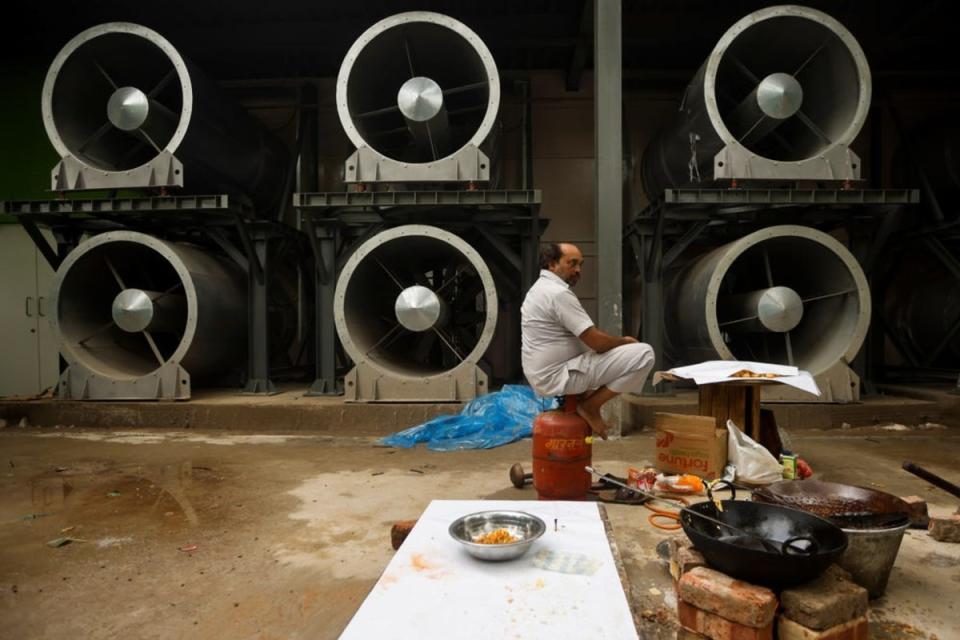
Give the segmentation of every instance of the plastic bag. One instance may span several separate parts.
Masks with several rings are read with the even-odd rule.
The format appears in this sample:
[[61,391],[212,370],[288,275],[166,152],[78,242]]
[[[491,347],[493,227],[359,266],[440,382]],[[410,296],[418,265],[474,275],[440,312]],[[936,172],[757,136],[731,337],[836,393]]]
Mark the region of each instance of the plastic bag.
[[500,446],[532,435],[532,423],[537,414],[557,407],[556,398],[539,398],[528,385],[506,385],[499,391],[479,397],[465,404],[460,414],[439,416],[422,424],[388,436],[379,441],[383,445],[409,449],[424,442],[430,450],[443,451],[469,449],[485,449]]
[[728,462],[734,465],[736,472],[736,481],[752,484],[769,484],[782,479],[782,466],[767,449],[742,432],[732,421],[728,419],[727,423],[728,437]]

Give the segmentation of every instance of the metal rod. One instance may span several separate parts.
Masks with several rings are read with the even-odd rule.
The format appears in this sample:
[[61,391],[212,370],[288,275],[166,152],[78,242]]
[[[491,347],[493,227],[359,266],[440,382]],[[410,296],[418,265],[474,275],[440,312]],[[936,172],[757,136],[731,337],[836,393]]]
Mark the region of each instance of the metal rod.
[[149,91],[147,95],[148,98],[153,98],[163,90],[176,75],[176,69],[171,69],[157,84],[154,88]]
[[122,290],[127,289],[123,281],[118,272],[109,258],[105,256],[104,260],[116,281]]
[[89,340],[94,337],[115,326],[115,322],[111,320],[98,328],[93,332],[87,336],[77,342],[81,347]]
[[832,293],[816,296],[808,298],[803,298],[802,301],[805,304],[809,302],[821,300],[848,294],[858,291],[854,287],[853,289],[849,289]]
[[404,35],[402,40],[410,74],[411,78],[416,76],[413,63],[411,50],[409,44],[407,37]]
[[445,90],[443,92],[444,97],[451,95],[476,89],[487,87],[489,82],[486,80],[479,82],[460,86]]
[[960,487],[944,479],[909,461],[904,461],[902,467],[905,470],[917,476],[957,497],[960,497]]
[[109,131],[113,128],[113,124],[107,120],[103,125],[80,144],[77,148],[78,152],[83,152],[89,145],[98,140]]
[[929,352],[925,360],[924,365],[928,366],[932,364],[940,354],[954,338],[960,328],[960,320],[957,320],[943,338],[936,346],[933,350]]
[[446,346],[450,349],[453,353],[461,362],[465,360],[465,357],[460,354],[459,352],[452,344],[435,325],[432,329]]
[[760,84],[760,78],[755,74],[737,57],[728,52],[727,55],[737,69],[741,71],[751,82],[755,86]]
[[375,261],[383,270],[396,285],[402,290],[406,289],[393,274],[387,268],[379,259],[374,258]]
[[359,119],[371,117],[379,115],[383,115],[394,112],[399,111],[399,105],[392,105],[387,107],[386,107],[369,111],[359,114],[354,115],[355,118]]
[[102,66],[95,60],[93,63],[102,75],[115,91],[118,88],[117,85]]
[[823,142],[828,145],[832,144],[832,142],[820,128],[802,111],[798,110],[794,115],[804,124]]
[[369,355],[369,354],[383,343],[402,326],[398,323],[397,323],[386,333],[372,346],[365,352],[365,355]]
[[162,153],[162,150],[143,128],[140,128],[136,131],[145,138],[154,149],[158,153]]
[[145,330],[141,332],[146,339],[153,353],[157,359],[159,364],[162,366],[165,361],[154,340],[152,336],[148,331]]
[[766,275],[767,283],[770,288],[774,286],[771,267],[769,254],[767,246],[764,246],[763,251],[764,266]]
[[834,36],[834,32],[831,30],[828,36],[811,54],[794,72],[792,75],[795,77],[812,61]]

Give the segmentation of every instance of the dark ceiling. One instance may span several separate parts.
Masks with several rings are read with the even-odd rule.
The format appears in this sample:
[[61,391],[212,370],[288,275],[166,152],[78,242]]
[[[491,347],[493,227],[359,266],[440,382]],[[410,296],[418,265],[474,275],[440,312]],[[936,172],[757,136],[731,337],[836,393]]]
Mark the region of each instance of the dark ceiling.
[[[426,0],[418,2],[398,0],[316,1],[288,0],[203,0],[156,3],[121,0],[95,0],[86,2],[31,3],[16,21],[7,21],[7,56],[50,61],[66,40],[87,27],[106,21],[133,21],[161,32],[209,75],[219,80],[336,75],[344,54],[357,36],[379,19],[400,11],[429,10],[449,14],[473,28],[489,45],[501,70],[569,69],[571,86],[576,83],[578,69],[590,69],[592,56],[592,3],[581,0]],[[847,26],[861,43],[874,70],[875,84],[928,88],[956,86],[960,73],[956,42],[958,31],[947,1],[851,0],[804,3],[825,11]],[[625,83],[633,87],[670,88],[684,86],[726,28],[751,11],[778,3],[738,0],[624,0],[623,41]]]

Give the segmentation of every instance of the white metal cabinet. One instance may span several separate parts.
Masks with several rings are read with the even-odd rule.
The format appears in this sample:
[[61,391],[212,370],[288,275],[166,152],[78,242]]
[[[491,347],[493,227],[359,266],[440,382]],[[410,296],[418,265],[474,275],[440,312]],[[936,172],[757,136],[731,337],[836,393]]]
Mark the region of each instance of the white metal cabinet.
[[46,316],[49,311],[49,287],[53,272],[22,227],[16,224],[0,224],[0,396],[36,394],[58,383],[58,353]]

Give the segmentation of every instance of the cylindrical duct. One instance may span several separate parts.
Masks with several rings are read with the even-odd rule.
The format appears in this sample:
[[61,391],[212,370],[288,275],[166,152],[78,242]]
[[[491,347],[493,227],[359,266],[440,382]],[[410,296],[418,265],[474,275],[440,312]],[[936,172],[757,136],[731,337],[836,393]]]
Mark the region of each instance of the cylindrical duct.
[[899,144],[892,160],[891,177],[894,185],[907,188],[919,188],[924,190],[921,202],[927,206],[931,205],[924,186],[924,181],[937,200],[942,213],[947,219],[956,216],[956,208],[960,200],[960,126],[957,122],[958,113],[951,113],[923,123],[906,133],[906,139]]
[[48,69],[42,93],[42,116],[51,143],[65,161],[53,171],[53,190],[182,186],[190,191],[240,192],[249,195],[261,211],[267,213],[279,205],[290,156],[281,143],[238,105],[222,95],[168,40],[150,29],[129,22],[104,23],[81,32],[64,46]]
[[489,135],[497,117],[500,99],[499,77],[493,57],[481,39],[465,25],[450,17],[432,12],[414,11],[390,16],[373,25],[356,40],[344,58],[337,81],[336,100],[341,123],[350,140],[358,149],[369,148],[377,158],[413,165],[412,171],[440,162],[468,146],[479,147]]
[[70,365],[79,365],[100,377],[123,381],[146,377],[167,363],[178,363],[195,379],[218,375],[244,362],[246,351],[246,280],[239,267],[196,246],[163,241],[139,232],[116,231],[95,236],[69,253],[54,277],[51,296],[53,312],[49,318],[62,355]]
[[443,375],[465,363],[477,364],[493,338],[497,315],[497,296],[492,276],[484,261],[472,247],[456,235],[435,227],[423,225],[406,225],[381,232],[358,247],[345,264],[338,278],[335,295],[334,312],[337,331],[347,353],[356,365],[369,365],[385,376],[399,380]]
[[658,135],[646,149],[642,163],[642,179],[651,200],[661,196],[664,189],[694,182],[731,178],[799,180],[803,179],[834,180],[859,179],[859,160],[848,148],[860,130],[870,106],[871,78],[867,61],[856,39],[843,25],[824,13],[805,7],[787,5],[764,8],[747,15],[731,27],[721,38],[684,93],[676,122]]
[[887,296],[894,300],[895,316],[893,320],[894,329],[900,333],[901,339],[915,347],[920,357],[932,359],[929,364],[955,368],[960,360],[960,332],[956,329],[960,321],[960,286],[954,276],[934,273],[911,283],[908,287],[893,290],[899,297]]
[[666,311],[669,345],[672,359],[687,363],[720,358],[790,364],[819,375],[841,360],[849,362],[859,350],[866,336],[871,314],[870,292],[866,278],[854,256],[833,237],[809,227],[786,225],[766,228],[713,250],[682,267],[671,277]]

